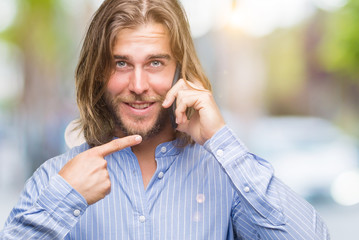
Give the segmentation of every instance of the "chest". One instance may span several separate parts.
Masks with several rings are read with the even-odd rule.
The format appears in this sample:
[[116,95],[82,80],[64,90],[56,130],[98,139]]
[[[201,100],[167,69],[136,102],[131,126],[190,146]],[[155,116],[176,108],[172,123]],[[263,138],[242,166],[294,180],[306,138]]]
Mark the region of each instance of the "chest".
[[[87,239],[227,239],[231,228],[230,217],[232,204],[233,192],[227,177],[216,163],[211,161],[197,162],[182,160],[175,160],[169,167],[159,163],[145,190],[139,166],[118,171],[114,170],[110,173],[112,184],[111,193],[104,199],[89,207],[73,233],[87,234]],[[92,229],[90,234],[88,229]]]

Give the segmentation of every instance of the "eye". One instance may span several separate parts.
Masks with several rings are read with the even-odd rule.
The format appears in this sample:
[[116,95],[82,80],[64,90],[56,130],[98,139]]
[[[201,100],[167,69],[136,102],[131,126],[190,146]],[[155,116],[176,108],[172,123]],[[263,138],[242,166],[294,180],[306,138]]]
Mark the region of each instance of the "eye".
[[153,61],[149,64],[153,67],[158,67],[162,66],[162,62],[158,61],[159,60],[155,60]]
[[127,66],[127,63],[124,61],[118,61],[117,63],[116,61],[116,66],[120,68],[123,68]]

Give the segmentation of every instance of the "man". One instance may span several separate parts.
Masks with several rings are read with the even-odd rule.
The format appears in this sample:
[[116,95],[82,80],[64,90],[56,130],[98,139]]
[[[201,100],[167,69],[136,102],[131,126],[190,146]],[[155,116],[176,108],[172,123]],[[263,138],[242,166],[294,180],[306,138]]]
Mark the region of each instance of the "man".
[[[196,55],[184,11],[176,0],[106,0],[95,14],[85,38],[76,75],[78,103],[81,115],[80,124],[87,142],[43,164],[28,181],[18,203],[12,211],[0,235],[3,239],[193,239],[329,239],[326,226],[311,205],[304,201],[276,178],[269,163],[250,153],[226,125],[212,96],[209,84]],[[181,79],[172,86],[176,68],[181,70]],[[172,127],[171,118],[173,102],[176,106],[174,113],[177,128]]]

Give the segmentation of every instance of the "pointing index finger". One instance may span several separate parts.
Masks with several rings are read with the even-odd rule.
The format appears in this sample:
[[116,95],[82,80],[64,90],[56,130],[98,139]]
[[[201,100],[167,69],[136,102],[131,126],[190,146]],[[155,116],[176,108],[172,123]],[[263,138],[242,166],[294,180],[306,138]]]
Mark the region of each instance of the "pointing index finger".
[[104,157],[115,152],[123,149],[129,147],[139,144],[142,140],[142,137],[138,135],[133,135],[131,136],[127,136],[122,138],[118,138],[111,141],[107,143],[93,148],[93,151],[96,151],[96,153],[103,157]]

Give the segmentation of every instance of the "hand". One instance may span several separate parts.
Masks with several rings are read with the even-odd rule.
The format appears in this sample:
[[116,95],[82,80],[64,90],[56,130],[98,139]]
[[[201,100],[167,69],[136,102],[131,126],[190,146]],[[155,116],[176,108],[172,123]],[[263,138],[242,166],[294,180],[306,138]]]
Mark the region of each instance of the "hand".
[[[178,125],[177,130],[184,132],[191,136],[194,141],[202,145],[216,133],[221,128],[225,125],[224,120],[215,101],[211,92],[205,89],[200,85],[188,81],[186,82],[181,78],[168,92],[162,106],[166,108],[170,107],[172,103],[176,100],[176,108],[175,112],[176,122]],[[190,119],[187,120],[186,109],[191,107],[195,110]]]
[[142,137],[135,135],[113,140],[100,146],[94,147],[86,151],[79,154],[68,162],[60,171],[59,174],[61,176],[76,190],[84,197],[89,205],[93,204],[103,198],[110,193],[111,188],[111,184],[107,167],[107,162],[104,157],[119,150],[138,144],[142,141]]

